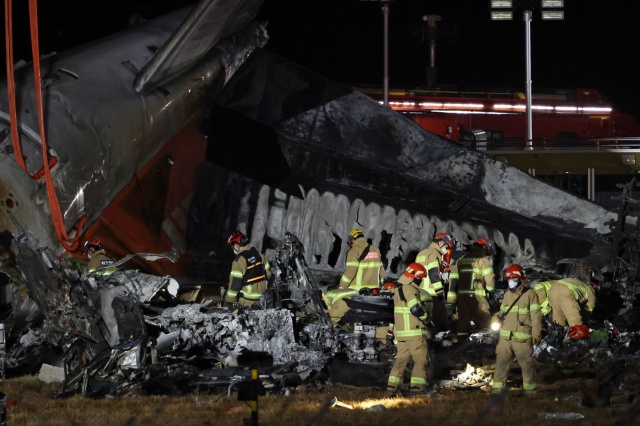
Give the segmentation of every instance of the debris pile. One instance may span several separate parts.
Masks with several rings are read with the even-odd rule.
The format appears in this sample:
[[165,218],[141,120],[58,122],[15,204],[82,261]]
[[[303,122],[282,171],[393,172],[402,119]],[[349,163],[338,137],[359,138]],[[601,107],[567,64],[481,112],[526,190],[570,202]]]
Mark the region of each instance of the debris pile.
[[464,388],[469,387],[480,387],[489,384],[492,378],[492,375],[487,373],[484,369],[480,368],[476,368],[469,364],[467,364],[466,370],[455,377],[453,381],[455,382],[456,387],[460,387]]

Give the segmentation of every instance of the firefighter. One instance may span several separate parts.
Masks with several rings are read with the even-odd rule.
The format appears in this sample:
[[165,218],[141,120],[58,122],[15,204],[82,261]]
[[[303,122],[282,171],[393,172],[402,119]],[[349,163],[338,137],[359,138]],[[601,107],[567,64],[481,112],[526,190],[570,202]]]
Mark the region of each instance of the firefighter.
[[568,326],[571,327],[578,325],[582,325],[592,313],[596,303],[596,296],[593,286],[574,277],[567,277],[560,280],[551,281],[548,295],[548,299],[552,320],[556,325],[564,327]]
[[442,276],[443,272],[448,279],[448,272],[444,271],[443,261],[449,250],[453,250],[455,246],[453,238],[448,234],[443,232],[436,235],[429,247],[419,252],[416,257],[416,262],[424,266],[427,271],[427,276],[422,282],[421,289],[427,291],[433,300],[433,314],[432,321],[437,330],[442,330],[446,328],[448,314],[445,305],[445,290]]
[[447,302],[456,304],[458,318],[457,329],[458,338],[465,338],[469,335],[472,320],[479,329],[489,327],[491,317],[488,299],[495,288],[495,280],[492,263],[489,257],[493,252],[491,241],[480,237],[474,243],[470,251],[457,260],[457,280],[451,279]]
[[259,300],[267,288],[267,281],[271,276],[270,265],[263,255],[256,248],[251,246],[247,237],[242,232],[233,231],[227,239],[227,244],[232,247],[235,257],[232,263],[229,282],[228,289],[225,295],[225,301],[228,303],[238,303],[243,306],[247,307],[251,306]]
[[90,273],[94,273],[102,275],[110,275],[118,269],[108,267],[116,262],[108,255],[102,247],[102,243],[99,239],[91,237],[84,244],[82,254],[87,256],[89,260],[87,267],[87,271]]
[[390,331],[397,342],[397,356],[388,379],[387,391],[393,396],[398,395],[403,381],[405,369],[409,361],[413,360],[414,364],[411,374],[409,393],[414,394],[423,393],[427,386],[427,370],[428,348],[426,335],[427,325],[433,305],[430,295],[424,290],[420,288],[421,281],[426,277],[426,270],[420,263],[411,263],[406,269],[402,276],[398,279],[398,286],[393,290],[394,298],[394,322],[393,327]]
[[340,280],[339,288],[329,291],[324,295],[324,299],[331,317],[334,323],[338,323],[342,317],[349,309],[346,303],[343,299],[359,294],[364,289],[379,289],[384,280],[384,270],[381,253],[378,247],[368,243],[364,236],[363,231],[359,229],[354,229],[350,231],[347,242],[350,248],[346,256],[346,260],[345,271]]
[[493,317],[492,328],[499,328],[499,341],[496,348],[496,368],[493,379],[492,392],[499,393],[504,389],[506,382],[509,368],[515,356],[521,368],[523,380],[523,388],[525,395],[535,394],[536,390],[536,385],[534,381],[534,371],[532,361],[533,345],[538,345],[540,341],[542,322],[539,301],[536,292],[528,287],[525,273],[520,265],[514,264],[505,270],[504,277],[508,282],[509,290],[505,293],[499,313]]

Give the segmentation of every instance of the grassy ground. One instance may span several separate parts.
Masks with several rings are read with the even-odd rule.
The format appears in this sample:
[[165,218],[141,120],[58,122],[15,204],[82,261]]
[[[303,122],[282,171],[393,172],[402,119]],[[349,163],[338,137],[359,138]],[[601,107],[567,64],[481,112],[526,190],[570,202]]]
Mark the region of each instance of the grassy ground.
[[[260,397],[258,415],[260,425],[403,425],[435,424],[448,425],[552,425],[556,424],[615,425],[640,424],[640,418],[636,418],[634,423],[622,420],[633,406],[629,404],[611,407],[589,408],[580,405],[579,384],[566,380],[552,387],[545,388],[535,396],[522,396],[513,392],[502,399],[493,397],[480,390],[443,390],[433,397],[387,398],[384,392],[368,389],[334,387],[320,391],[304,388],[292,389],[289,395],[271,394]],[[8,396],[7,425],[146,425],[242,425],[243,419],[251,417],[251,411],[246,403],[237,401],[236,395],[191,395],[183,397],[133,397],[93,400],[77,396],[62,400],[51,398],[58,386],[40,382],[34,375],[0,382],[0,390]],[[538,420],[538,414],[542,412],[578,412],[586,417],[582,420]],[[338,407],[323,409],[334,396],[344,403],[352,405],[353,409]],[[380,412],[367,411],[379,403],[386,408]],[[487,413],[482,422],[479,417]]]

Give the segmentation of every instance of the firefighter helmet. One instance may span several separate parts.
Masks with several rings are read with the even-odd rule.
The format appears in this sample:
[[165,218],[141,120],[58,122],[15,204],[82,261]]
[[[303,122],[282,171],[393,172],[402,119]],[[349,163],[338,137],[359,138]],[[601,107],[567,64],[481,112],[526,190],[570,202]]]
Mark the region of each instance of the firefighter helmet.
[[96,251],[101,249],[102,243],[99,239],[92,237],[90,237],[84,244],[82,254],[85,255],[89,252],[90,249],[94,249]]
[[437,242],[442,241],[446,243],[449,247],[453,249],[455,245],[455,244],[454,240],[452,236],[446,233],[443,232],[438,234],[434,237],[434,241]]
[[569,333],[568,333],[570,338],[575,339],[581,339],[589,337],[590,331],[588,326],[582,324],[578,324],[570,328]]
[[408,265],[408,266],[403,274],[406,277],[412,280],[415,279],[422,279],[426,277],[426,269],[422,264],[414,262]]
[[248,242],[248,238],[242,233],[238,231],[233,231],[229,236],[227,239],[227,244],[231,246],[234,244],[238,244],[241,246],[245,246]]
[[349,232],[349,239],[354,239],[354,240],[358,238],[364,237],[363,231],[359,229],[354,229]]
[[523,269],[520,265],[516,264],[513,264],[506,269],[504,273],[504,278],[508,280],[518,280],[523,281],[526,279],[526,275]]
[[486,252],[489,254],[493,254],[493,244],[487,239],[483,238],[479,238],[474,241],[474,245],[480,246],[485,248]]
[[397,284],[393,282],[385,282],[382,287],[382,291],[387,292],[391,291],[398,286],[397,285]]

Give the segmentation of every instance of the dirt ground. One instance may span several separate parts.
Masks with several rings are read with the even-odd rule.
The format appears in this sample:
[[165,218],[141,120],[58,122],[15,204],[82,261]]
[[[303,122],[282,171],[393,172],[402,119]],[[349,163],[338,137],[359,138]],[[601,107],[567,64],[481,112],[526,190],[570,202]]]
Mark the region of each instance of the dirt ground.
[[[390,399],[380,390],[326,385],[320,390],[304,387],[290,389],[288,393],[270,393],[259,398],[257,416],[260,425],[406,425],[429,424],[456,425],[564,425],[571,424],[594,425],[640,425],[640,416],[630,421],[633,410],[639,411],[640,401],[613,406],[590,408],[581,405],[581,383],[576,380],[564,380],[551,385],[543,385],[536,396],[524,396],[514,391],[502,397],[488,394],[479,389],[461,390],[445,389],[430,397],[403,397]],[[53,399],[57,385],[40,382],[35,375],[0,381],[0,389],[7,397],[7,425],[185,425],[243,425],[243,419],[251,419],[251,410],[246,402],[238,401],[235,393],[228,395],[193,394],[180,397],[160,397],[156,396],[113,398],[94,400],[78,396],[67,399]],[[579,413],[585,417],[580,420],[545,420],[539,418],[539,413]],[[350,405],[353,409],[337,406],[326,408],[334,396],[342,403]]]

